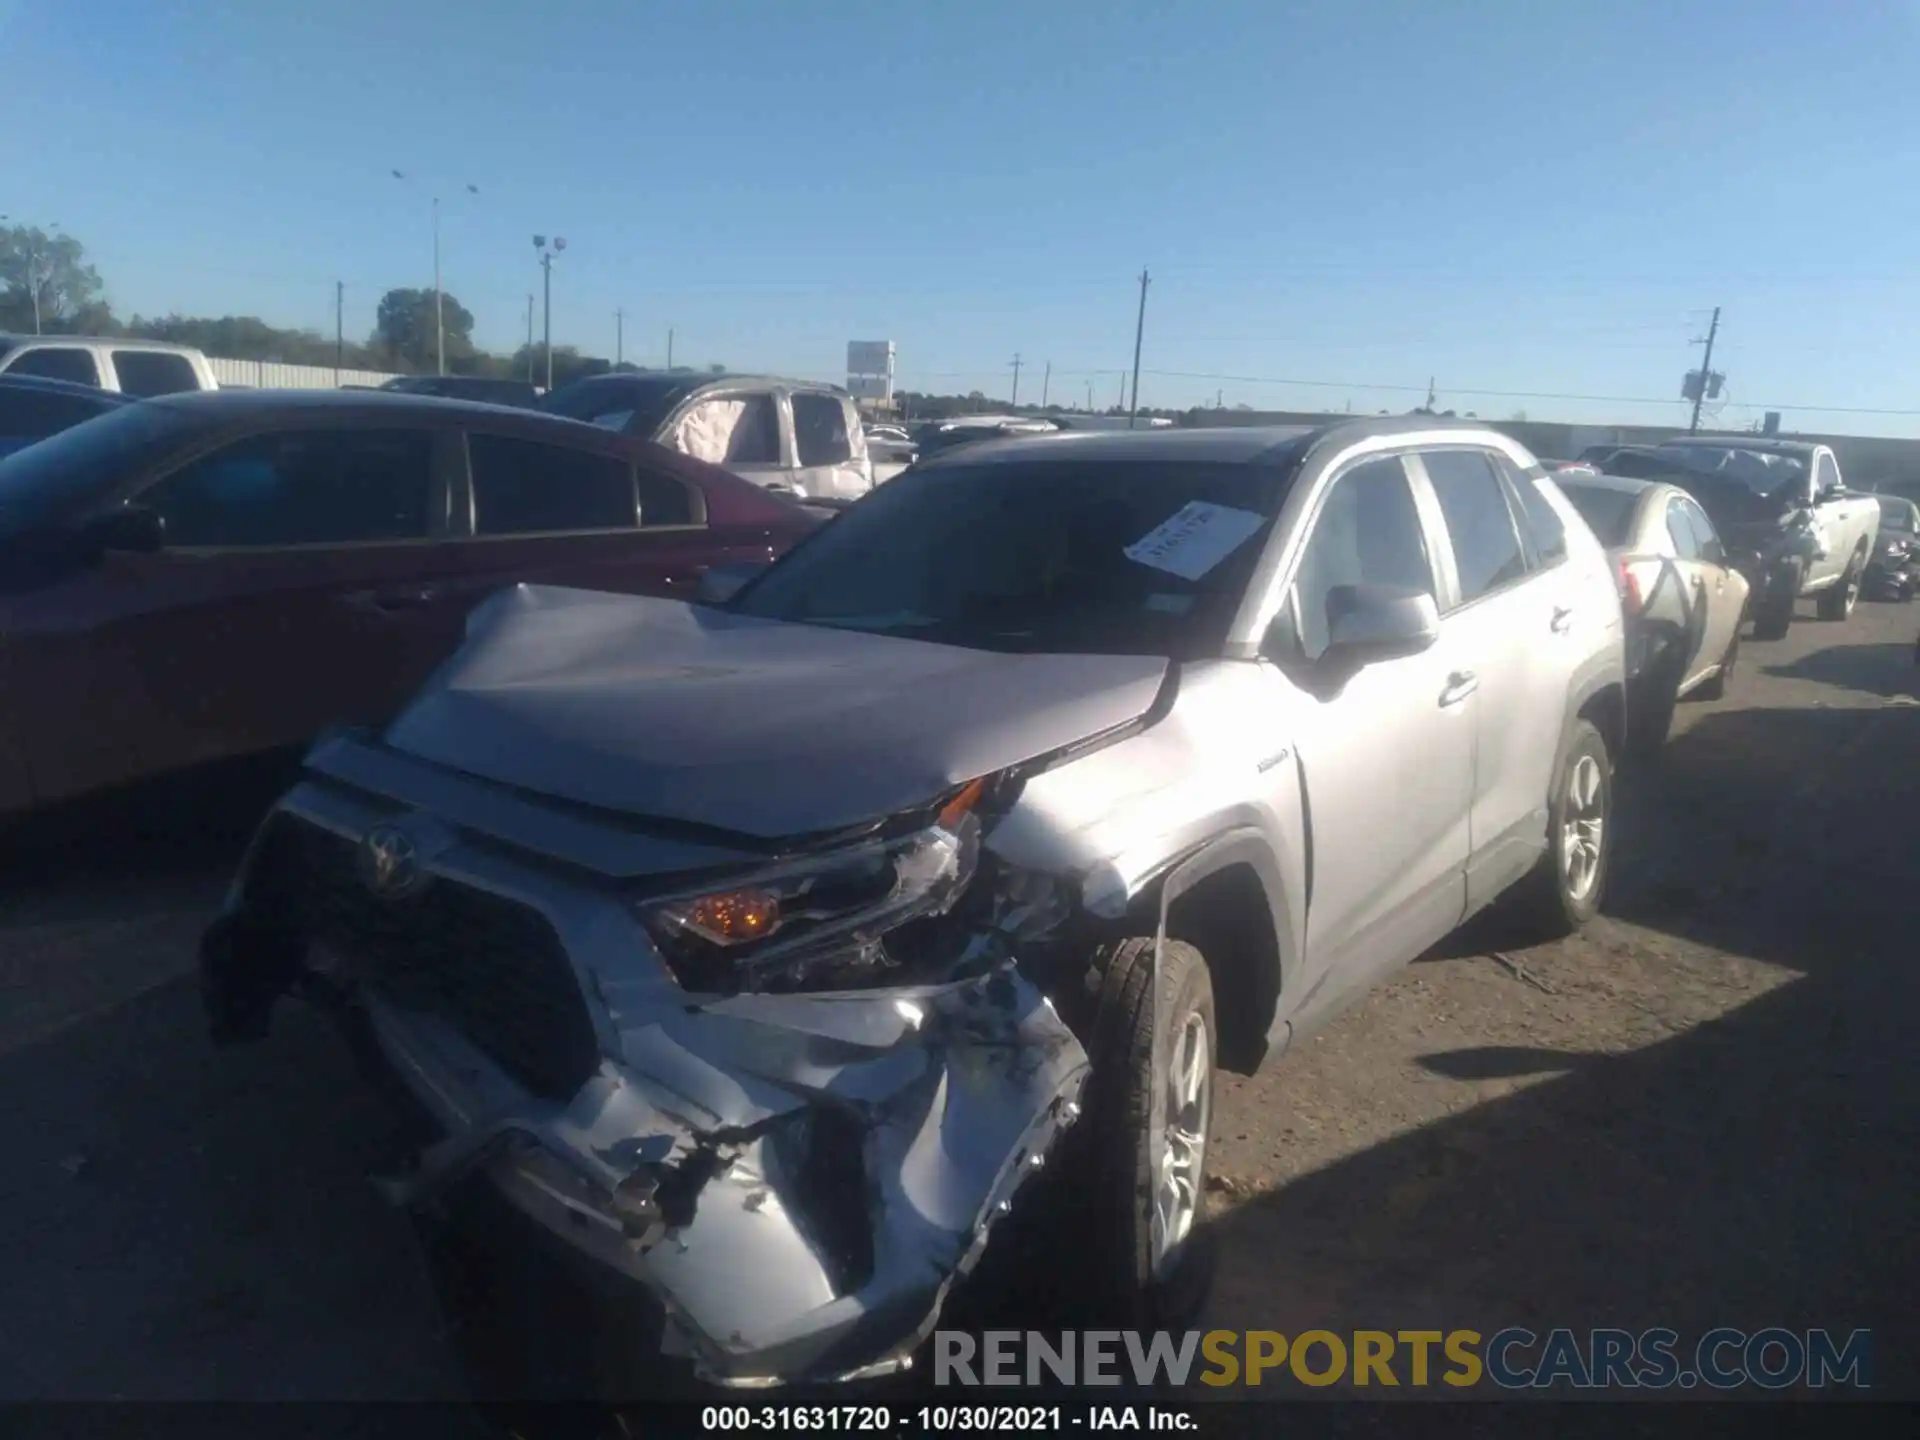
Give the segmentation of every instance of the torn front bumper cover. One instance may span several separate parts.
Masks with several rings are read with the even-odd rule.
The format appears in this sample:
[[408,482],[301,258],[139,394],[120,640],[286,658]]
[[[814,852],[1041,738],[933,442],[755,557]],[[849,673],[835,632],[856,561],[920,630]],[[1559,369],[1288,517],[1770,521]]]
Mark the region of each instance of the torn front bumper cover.
[[[582,967],[602,1044],[597,1068],[569,1099],[540,1098],[441,1012],[362,981],[350,959],[279,927],[266,904],[250,910],[244,878],[202,945],[202,978],[216,1040],[261,1032],[274,995],[297,989],[331,1007],[388,1083],[398,1082],[441,1134],[403,1174],[380,1182],[394,1202],[417,1205],[466,1175],[482,1172],[515,1208],[614,1272],[646,1286],[666,1311],[668,1348],[685,1353],[703,1379],[735,1387],[843,1381],[904,1369],[935,1323],[950,1287],[982,1254],[991,1227],[1076,1115],[1088,1057],[1046,998],[1009,962],[968,981],[857,992],[677,998]],[[561,936],[606,932],[610,915],[555,923]]]

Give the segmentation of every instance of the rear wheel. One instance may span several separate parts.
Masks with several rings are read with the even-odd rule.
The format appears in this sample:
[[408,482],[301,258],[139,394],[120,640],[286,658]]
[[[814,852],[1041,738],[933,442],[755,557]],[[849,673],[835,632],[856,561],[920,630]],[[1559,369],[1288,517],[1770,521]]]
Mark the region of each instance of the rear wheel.
[[1820,595],[1818,603],[1818,615],[1824,621],[1837,622],[1849,619],[1856,607],[1861,591],[1866,562],[1865,552],[1857,549],[1849,560],[1846,568],[1838,582]]
[[1777,640],[1785,637],[1791,626],[1804,572],[1800,561],[1791,561],[1769,573],[1764,595],[1754,608],[1754,638],[1762,640]]
[[1628,757],[1635,762],[1645,762],[1657,757],[1664,747],[1669,734],[1677,703],[1682,663],[1669,647],[1654,657],[1629,693],[1633,703],[1627,726]]
[[1716,701],[1723,698],[1737,663],[1740,641],[1737,628],[1723,657],[1713,676],[1699,686],[1694,693],[1697,698],[1708,701]]
[[1612,762],[1603,738],[1591,721],[1575,719],[1549,803],[1548,846],[1532,874],[1520,883],[1514,894],[1514,913],[1534,942],[1566,938],[1583,927],[1598,913],[1608,877],[1612,836]]

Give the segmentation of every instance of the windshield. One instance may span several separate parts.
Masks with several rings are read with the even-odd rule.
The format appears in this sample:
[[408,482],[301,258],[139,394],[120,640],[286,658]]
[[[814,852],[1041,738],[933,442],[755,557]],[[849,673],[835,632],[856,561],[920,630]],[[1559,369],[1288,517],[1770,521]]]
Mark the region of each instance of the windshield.
[[654,436],[693,383],[684,378],[620,376],[588,378],[559,389],[540,401],[539,408],[548,413],[630,433]]
[[1881,528],[1908,533],[1920,532],[1920,510],[1912,502],[1900,497],[1876,496],[1881,515]]
[[1616,548],[1630,544],[1630,529],[1639,496],[1637,492],[1573,483],[1561,478],[1558,482],[1563,492],[1589,526],[1604,548]]
[[1655,453],[1672,467],[1689,474],[1713,477],[1728,484],[1741,486],[1755,496],[1773,496],[1804,482],[1808,472],[1805,463],[1797,457],[1783,454],[1714,446],[1671,446],[1661,448]]
[[114,490],[121,479],[150,453],[191,432],[194,423],[184,412],[156,402],[125,405],[0,458],[0,532],[16,532],[58,525],[83,514]]
[[[1090,463],[983,464],[908,473],[879,489],[742,592],[732,608],[762,618],[900,635],[977,648],[1024,651],[1152,654],[1184,659],[1218,651],[1291,474],[1269,466]],[[1138,544],[1189,507],[1221,539],[1215,563],[1182,540],[1143,561]]]

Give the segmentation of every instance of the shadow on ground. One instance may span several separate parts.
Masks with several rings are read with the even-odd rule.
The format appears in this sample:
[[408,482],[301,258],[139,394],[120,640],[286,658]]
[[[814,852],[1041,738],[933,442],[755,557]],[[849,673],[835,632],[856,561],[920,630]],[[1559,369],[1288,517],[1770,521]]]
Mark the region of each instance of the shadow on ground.
[[1889,697],[1920,693],[1920,668],[1915,668],[1915,645],[1897,644],[1838,645],[1810,653],[1791,662],[1766,666],[1764,673],[1779,678],[1815,682],[1862,693]]
[[1256,1272],[1221,1276],[1217,1324],[1278,1329],[1530,1328],[1670,1325],[1690,1341],[1712,1326],[1872,1329],[1876,1398],[1918,1394],[1920,1255],[1912,1215],[1920,1184],[1920,967],[1916,963],[1912,825],[1920,813],[1920,709],[1871,710],[1749,710],[1710,715],[1672,744],[1658,772],[1625,797],[1611,911],[1623,920],[1784,967],[1799,977],[1720,1019],[1638,1051],[1604,1055],[1489,1048],[1424,1056],[1433,1072],[1467,1078],[1564,1073],[1307,1176],[1224,1215],[1216,1226],[1223,1252],[1263,1258]]

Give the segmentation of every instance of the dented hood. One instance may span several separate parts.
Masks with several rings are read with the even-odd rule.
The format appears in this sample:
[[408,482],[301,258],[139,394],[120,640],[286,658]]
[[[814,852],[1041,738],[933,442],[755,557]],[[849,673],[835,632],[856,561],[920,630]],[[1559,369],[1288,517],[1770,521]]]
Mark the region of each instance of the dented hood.
[[1134,720],[1149,711],[1170,666],[1163,657],[1008,654],[751,618],[675,601],[521,585],[496,596],[475,612],[467,641],[389,728],[385,741],[395,749],[480,777],[582,804],[772,839],[858,824],[927,802],[945,790]]

